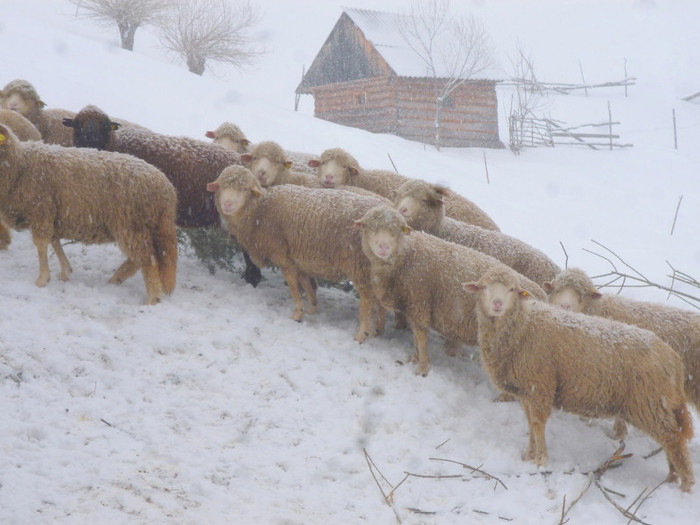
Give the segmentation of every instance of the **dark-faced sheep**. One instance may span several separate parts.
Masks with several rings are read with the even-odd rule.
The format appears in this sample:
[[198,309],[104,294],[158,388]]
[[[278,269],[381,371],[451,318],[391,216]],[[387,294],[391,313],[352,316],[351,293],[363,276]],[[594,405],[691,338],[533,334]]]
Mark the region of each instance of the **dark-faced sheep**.
[[506,267],[489,269],[479,280],[463,284],[477,299],[478,338],[483,363],[494,386],[515,396],[523,407],[529,427],[529,444],[523,458],[534,461],[540,467],[546,466],[548,459],[545,437],[545,425],[552,411],[558,409],[588,417],[620,417],[649,435],[665,449],[669,468],[668,481],[675,481],[680,477],[682,491],[689,492],[694,482],[694,474],[686,443],[693,435],[692,422],[683,390],[682,364],[678,355],[654,333],[624,323],[568,312],[540,301],[528,301],[514,271]]
[[419,180],[411,180],[402,184],[396,191],[393,204],[405,218],[411,228],[426,232],[446,240],[472,248],[495,258],[541,286],[555,277],[561,270],[552,260],[539,250],[516,238],[498,231],[489,230],[445,216],[444,207],[446,188]]
[[[394,207],[383,205],[370,210],[355,223],[362,232],[362,249],[371,264],[371,276],[373,289],[377,298],[385,308],[405,315],[413,332],[415,352],[413,361],[418,364],[416,374],[426,375],[431,367],[427,347],[428,329],[433,329],[448,339],[447,349],[452,354],[459,344],[477,344],[477,330],[474,298],[462,289],[461,283],[477,278],[489,268],[503,264],[491,257],[475,250],[443,240],[423,232],[411,230],[400,213]],[[544,291],[535,283],[523,276],[519,276],[521,285],[535,297],[542,300],[546,298]]]
[[59,280],[67,281],[72,270],[60,243],[60,239],[68,239],[88,244],[116,242],[128,259],[115,271],[109,282],[115,284],[121,283],[141,269],[145,283],[149,305],[158,302],[163,293],[169,294],[174,290],[177,259],[177,238],[175,222],[176,194],[172,185],[159,170],[143,161],[127,155],[88,149],[67,148],[36,142],[20,142],[7,127],[0,125],[0,213],[13,229],[30,229],[39,256],[39,275],[36,281],[37,286],[44,287],[50,279],[47,248],[50,243],[60,262]]
[[[162,171],[175,187],[178,196],[177,225],[184,228],[206,227],[221,224],[212,195],[206,191],[206,184],[217,177],[227,166],[240,163],[240,155],[220,146],[187,137],[180,137],[165,135],[143,128],[134,126],[118,127],[103,110],[91,104],[80,110],[73,119],[66,119],[63,126],[72,130],[76,147],[103,148],[112,151],[129,154],[144,160]],[[260,270],[251,263],[245,253],[246,262],[245,281],[255,286],[261,281]]]
[[[382,330],[384,318],[383,310],[377,313],[377,322],[373,323],[374,311],[376,303],[370,282],[370,263],[362,253],[360,234],[353,226],[354,219],[382,201],[377,198],[361,196],[349,192],[307,188],[289,184],[263,188],[256,177],[245,167],[233,166],[223,171],[219,177],[206,188],[215,193],[217,206],[225,225],[247,251],[257,266],[276,266],[280,268],[295,304],[292,319],[301,321],[305,312],[315,312],[317,308],[316,292],[310,278],[315,277],[336,281],[346,278],[351,279],[359,295],[359,327],[354,339],[360,342]],[[299,286],[305,291],[311,308],[305,311]]]
[[40,133],[44,142],[52,144],[58,144],[64,146],[73,146],[72,133],[62,125],[63,118],[73,118],[74,112],[62,109],[54,108],[45,109],[46,103],[41,100],[34,86],[25,80],[17,79],[8,83],[0,92],[0,107],[19,112],[35,126]]
[[[654,332],[679,354],[684,367],[684,389],[687,398],[700,413],[700,315],[690,311],[653,302],[640,301],[618,295],[600,293],[588,275],[582,269],[570,268],[563,271],[550,282],[543,283],[545,290],[548,294],[550,304],[575,312],[607,318],[637,326]],[[624,430],[617,425],[616,430],[620,435],[624,435]]]
[[[332,187],[341,185],[356,186],[372,191],[388,199],[393,199],[396,190],[403,184],[413,179],[387,170],[366,170],[362,168],[354,157],[341,148],[333,148],[324,151],[318,160],[309,161],[309,165],[317,169],[317,176],[323,186]],[[453,219],[480,226],[489,230],[500,231],[491,218],[474,203],[453,191],[445,188],[444,200],[445,214]]]

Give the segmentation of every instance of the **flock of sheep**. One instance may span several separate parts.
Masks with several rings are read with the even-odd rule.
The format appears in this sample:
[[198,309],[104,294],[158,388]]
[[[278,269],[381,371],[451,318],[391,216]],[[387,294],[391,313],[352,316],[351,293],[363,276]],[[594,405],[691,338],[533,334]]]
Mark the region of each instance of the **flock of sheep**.
[[483,365],[502,398],[520,401],[529,425],[529,444],[523,457],[543,467],[547,462],[544,426],[553,408],[591,417],[614,417],[616,438],[625,438],[627,422],[647,433],[665,449],[669,468],[668,481],[680,481],[681,490],[690,491],[695,479],[687,445],[693,434],[688,400],[700,411],[700,315],[668,306],[601,294],[582,270],[558,268],[544,253],[506,234],[477,205],[449,189],[388,171],[364,169],[349,153],[336,147],[317,156],[285,151],[274,141],[252,145],[238,127],[228,122],[205,134],[213,142],[159,134],[133,123],[111,117],[93,105],[76,112],[45,108],[34,87],[25,80],[12,80],[0,92],[0,249],[10,246],[10,229],[29,229],[40,256],[37,286],[45,286],[50,278],[47,249],[50,243],[60,263],[59,279],[68,280],[72,269],[61,247],[62,238],[85,243],[115,242],[127,258],[109,280],[116,285],[142,270],[149,305],[174,292],[177,261],[177,228],[197,228],[220,224],[246,251],[246,281],[257,286],[261,267],[279,267],[295,304],[291,318],[297,321],[318,311],[316,278],[351,281],[359,296],[357,342],[381,334],[390,311],[397,327],[411,327],[418,375],[429,374],[428,333],[432,329],[445,338],[445,351],[454,355],[461,345],[479,345]]

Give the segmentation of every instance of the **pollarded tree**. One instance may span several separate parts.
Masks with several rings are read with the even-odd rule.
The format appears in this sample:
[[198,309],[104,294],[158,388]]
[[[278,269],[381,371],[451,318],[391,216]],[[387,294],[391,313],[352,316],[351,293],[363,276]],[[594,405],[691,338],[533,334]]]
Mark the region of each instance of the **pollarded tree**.
[[216,61],[229,63],[240,67],[249,65],[259,53],[252,49],[248,32],[258,19],[249,2],[240,2],[233,4],[226,0],[176,0],[161,24],[161,42],[164,47],[184,58],[190,72],[202,75],[205,70],[207,61]]
[[121,40],[121,48],[128,50],[133,50],[135,33],[140,26],[149,24],[153,25],[157,24],[168,5],[167,0],[68,0],[76,6],[76,15],[94,19],[105,25],[116,23],[119,29]]

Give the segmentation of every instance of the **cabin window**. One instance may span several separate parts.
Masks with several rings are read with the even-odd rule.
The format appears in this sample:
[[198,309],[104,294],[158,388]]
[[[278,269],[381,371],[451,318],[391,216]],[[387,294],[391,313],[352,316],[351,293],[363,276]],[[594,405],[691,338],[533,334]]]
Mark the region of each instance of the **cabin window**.
[[366,104],[366,92],[361,92],[363,93],[358,93],[355,98],[357,106],[358,105],[362,105]]

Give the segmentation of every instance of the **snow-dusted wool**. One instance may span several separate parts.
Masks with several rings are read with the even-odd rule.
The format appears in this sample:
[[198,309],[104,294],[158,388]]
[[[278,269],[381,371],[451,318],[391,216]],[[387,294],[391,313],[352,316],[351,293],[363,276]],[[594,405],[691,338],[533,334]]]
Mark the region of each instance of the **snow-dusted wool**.
[[172,184],[157,168],[131,156],[91,149],[68,148],[36,142],[20,142],[8,127],[0,125],[0,213],[9,226],[15,229],[29,229],[38,251],[40,271],[36,286],[45,286],[50,278],[47,249],[50,243],[56,253],[61,267],[60,280],[67,281],[72,270],[60,243],[63,238],[87,244],[115,242],[128,258],[110,278],[110,283],[119,284],[141,269],[145,281],[149,305],[158,302],[163,293],[169,294],[174,290],[177,260],[177,236],[175,222],[176,194]]
[[[370,264],[362,252],[360,232],[354,227],[354,221],[372,207],[380,203],[380,199],[338,190],[314,189],[288,184],[263,188],[257,179],[246,167],[233,166],[228,168],[213,182],[206,187],[216,195],[216,204],[223,222],[229,231],[248,252],[254,263],[259,266],[278,266],[286,280],[295,305],[293,320],[301,321],[304,313],[315,313],[317,309],[316,293],[310,278],[315,277],[336,281],[346,278],[351,280],[359,295],[359,327],[354,339],[360,342],[382,330],[384,322],[384,311],[377,312],[377,322],[373,323],[374,310],[377,305],[370,282]],[[301,286],[311,307],[305,311],[300,291]],[[233,201],[239,204],[234,210]]]
[[[353,185],[372,191],[388,199],[393,199],[395,191],[403,184],[412,180],[405,176],[386,170],[366,170],[362,168],[354,157],[341,148],[333,148],[324,151],[318,159],[309,162],[310,166],[317,168],[317,175],[323,184],[329,184],[331,179],[335,185]],[[490,217],[473,202],[453,191],[445,188],[444,198],[445,214],[453,219],[477,225],[490,230],[500,231],[498,227]]]
[[394,204],[406,218],[408,225],[412,228],[426,232],[449,241],[472,248],[495,258],[540,285],[554,278],[561,270],[546,254],[522,241],[507,234],[453,219],[445,216],[444,203],[446,188],[420,180],[412,180],[404,183],[396,190]]
[[54,108],[45,108],[46,103],[42,101],[33,85],[26,80],[16,79],[5,85],[0,92],[0,107],[17,111],[33,124],[40,133],[44,143],[73,146],[72,132],[63,126],[63,118],[72,118],[76,113],[64,109]]
[[8,109],[0,108],[0,123],[9,126],[20,141],[38,141],[42,140],[41,135],[35,126],[31,122],[18,112]]
[[478,339],[483,363],[493,384],[500,390],[512,394],[520,401],[527,418],[529,430],[529,444],[524,457],[541,467],[547,465],[548,457],[545,439],[545,426],[552,410],[559,409],[588,417],[620,417],[649,435],[664,447],[669,465],[669,481],[681,480],[681,490],[689,492],[695,481],[687,445],[693,434],[692,421],[683,390],[682,364],[678,355],[653,332],[615,321],[569,312],[541,301],[528,301],[514,271],[504,266],[487,271],[479,280],[463,284],[464,288],[477,298]]
[[257,144],[252,148],[251,152],[241,155],[242,162],[259,180],[263,187],[286,184],[293,184],[313,188],[322,187],[315,175],[315,171],[308,167],[308,158],[300,160],[304,162],[294,162],[288,153],[277,143],[273,141],[265,141]]
[[[684,389],[688,399],[700,413],[700,315],[690,311],[654,302],[639,301],[619,295],[601,293],[583,270],[576,268],[570,268],[563,271],[550,282],[544,284],[545,291],[549,294],[549,303],[573,311],[615,320],[653,331],[681,356],[685,374]],[[567,293],[573,292],[573,297]]]
[[[448,351],[460,344],[477,344],[477,330],[474,298],[462,289],[461,283],[477,279],[491,266],[503,266],[498,260],[470,248],[447,241],[423,232],[411,230],[400,213],[391,206],[383,205],[370,210],[357,222],[362,231],[362,248],[371,265],[371,276],[374,292],[384,308],[404,314],[410,325],[414,336],[415,351],[414,360],[418,365],[416,373],[426,376],[430,368],[430,361],[427,349],[427,330],[432,328],[448,339]],[[379,258],[370,246],[370,237],[383,230],[387,232],[396,240],[396,249],[386,258]],[[538,299],[545,300],[545,292],[535,283],[523,276],[519,276],[521,286]]]

